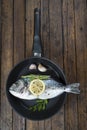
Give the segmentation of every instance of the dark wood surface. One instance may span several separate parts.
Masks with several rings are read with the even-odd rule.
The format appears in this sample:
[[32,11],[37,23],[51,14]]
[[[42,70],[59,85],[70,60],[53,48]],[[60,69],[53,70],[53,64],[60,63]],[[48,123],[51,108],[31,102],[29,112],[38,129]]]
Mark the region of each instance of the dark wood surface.
[[[0,89],[0,119],[1,117],[0,126],[0,130],[87,130],[87,0],[0,0],[0,69],[0,84],[1,82]],[[63,70],[65,74],[68,83],[76,82],[80,82],[81,95],[77,95],[79,96],[70,94],[67,96],[66,103],[58,113],[52,117],[46,120],[40,121],[35,121],[27,120],[20,116],[13,110],[8,102],[5,91],[6,87],[6,82],[9,72],[12,68],[15,65],[19,62],[31,56],[32,47],[33,43],[34,23],[34,16],[33,12],[36,7],[41,8],[41,35],[42,43],[44,47],[44,51],[45,57],[49,58],[55,63],[59,65]]]

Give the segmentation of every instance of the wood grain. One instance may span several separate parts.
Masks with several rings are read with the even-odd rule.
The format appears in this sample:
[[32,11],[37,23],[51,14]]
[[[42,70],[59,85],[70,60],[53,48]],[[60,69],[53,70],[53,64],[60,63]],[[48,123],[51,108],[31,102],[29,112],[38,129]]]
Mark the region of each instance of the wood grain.
[[[50,58],[50,32],[49,34],[50,30],[50,22],[49,19],[50,21],[49,17],[50,13],[49,15],[49,0],[43,1],[45,0],[41,0],[41,34],[42,44],[44,52],[44,57]],[[50,130],[51,128],[51,119],[47,119],[43,121],[43,125],[42,123],[41,126],[38,127],[41,129],[41,127],[43,127],[43,130]]]
[[[57,1],[57,0],[54,1],[50,0],[49,4],[50,20],[50,57],[52,61],[60,66],[61,66],[62,70],[63,68],[63,48],[62,33],[62,19],[61,14],[62,12],[61,13],[61,9],[62,11],[61,6],[62,8],[61,3],[62,5],[61,0]],[[52,130],[56,129],[57,130],[63,130],[64,128],[64,109],[62,106],[62,108],[56,115],[52,117]]]
[[49,16],[50,18],[49,9],[49,0],[43,1],[45,0],[41,0],[41,36],[42,44],[44,52],[44,57],[50,58],[50,21]]
[[[75,22],[74,17],[74,5],[73,0],[67,0],[67,1],[63,3],[63,24],[64,40],[64,68],[67,79],[68,84],[71,83],[76,82],[76,60],[75,55],[76,57],[75,42],[75,25],[74,20]],[[65,107],[65,129],[70,130],[71,128],[72,130],[74,125],[74,129],[75,130],[79,129],[78,128],[77,112],[77,96],[72,94],[67,96],[67,101]]]
[[13,61],[12,62],[13,54],[13,1],[11,0],[3,0],[2,3],[2,14],[3,18],[2,25],[2,47],[1,62],[1,112],[0,110],[1,116],[1,130],[12,130],[12,109],[9,104],[7,100],[6,93],[6,83],[7,77],[9,72],[12,67]]
[[[25,17],[24,19],[25,15],[25,11],[23,10],[25,10],[24,6],[25,8],[24,4],[25,4],[24,0],[15,0],[14,3],[14,65],[18,63],[22,60],[24,59],[24,25]],[[25,119],[20,116],[14,111],[13,112],[13,130],[22,130],[20,129],[25,130]]]
[[87,66],[87,26],[86,28],[87,22],[87,4],[85,0],[82,1],[82,0],[79,1],[77,0],[75,2],[75,17],[76,33],[76,54],[77,58],[76,56],[77,60],[77,81],[80,82],[81,86],[80,85],[81,93],[78,97],[78,128],[79,130],[83,129],[86,130],[87,128],[87,68],[86,70]]
[[[1,42],[2,44],[1,37],[1,0],[0,1],[0,107],[1,105]],[[0,130],[1,130],[1,106],[0,108]]]
[[58,1],[56,0],[54,2],[51,0],[50,1],[49,5],[50,11],[50,52],[51,58],[54,62],[60,66],[61,66],[62,69],[63,65],[63,55],[62,51],[63,47],[62,40],[62,24],[61,9],[61,0]]

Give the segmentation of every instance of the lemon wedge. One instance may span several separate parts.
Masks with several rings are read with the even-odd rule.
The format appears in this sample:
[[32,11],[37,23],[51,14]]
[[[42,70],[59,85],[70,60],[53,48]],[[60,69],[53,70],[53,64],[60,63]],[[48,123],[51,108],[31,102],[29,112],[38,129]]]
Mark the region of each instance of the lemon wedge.
[[45,89],[45,85],[43,81],[39,79],[36,79],[31,81],[29,86],[29,90],[33,95],[37,96],[41,95],[44,91]]

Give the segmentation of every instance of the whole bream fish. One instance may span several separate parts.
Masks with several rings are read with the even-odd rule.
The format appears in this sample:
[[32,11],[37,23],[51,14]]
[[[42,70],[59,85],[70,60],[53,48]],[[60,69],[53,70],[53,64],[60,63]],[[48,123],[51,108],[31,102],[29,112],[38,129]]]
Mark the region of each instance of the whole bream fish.
[[79,86],[81,84],[77,83],[74,83],[69,85],[65,85],[65,86],[61,83],[58,82],[51,78],[43,80],[43,81],[45,84],[45,90],[41,95],[37,96],[33,95],[29,90],[28,88],[30,83],[30,79],[28,78],[22,78],[18,80],[13,84],[12,85],[9,89],[9,92],[14,96],[18,98],[27,100],[42,99],[50,99],[58,96],[64,93],[64,92],[78,94],[80,93]]

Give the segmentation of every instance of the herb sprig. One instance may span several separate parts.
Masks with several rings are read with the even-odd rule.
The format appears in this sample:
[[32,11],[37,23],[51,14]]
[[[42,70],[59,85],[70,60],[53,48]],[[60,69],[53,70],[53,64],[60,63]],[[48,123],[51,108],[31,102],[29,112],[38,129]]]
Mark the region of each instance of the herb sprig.
[[21,78],[29,78],[32,82],[33,79],[37,79],[44,80],[49,79],[50,76],[48,75],[37,75],[31,74],[29,75],[21,76]]
[[47,98],[46,100],[38,99],[37,101],[36,99],[36,104],[30,107],[29,106],[29,110],[30,110],[34,111],[32,112],[39,111],[45,110],[48,103],[48,102]]

